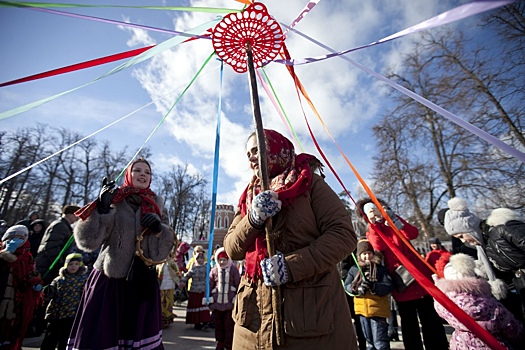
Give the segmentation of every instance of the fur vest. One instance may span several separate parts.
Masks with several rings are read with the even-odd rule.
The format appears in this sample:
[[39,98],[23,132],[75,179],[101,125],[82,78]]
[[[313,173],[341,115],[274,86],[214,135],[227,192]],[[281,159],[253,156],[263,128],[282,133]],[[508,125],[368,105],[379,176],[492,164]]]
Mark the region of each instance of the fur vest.
[[[130,270],[136,249],[136,239],[143,231],[140,223],[141,215],[140,209],[136,211],[124,200],[113,205],[109,214],[99,214],[96,209],[85,221],[79,221],[74,229],[75,241],[80,249],[91,252],[101,247],[99,255],[94,265],[95,268],[101,271],[110,278],[125,278]],[[163,215],[162,231],[158,235],[150,234],[144,236],[141,246],[145,256],[155,261],[160,261],[166,258],[173,248],[175,238],[173,233],[167,224],[167,214],[164,208],[162,196],[156,196],[155,200]]]

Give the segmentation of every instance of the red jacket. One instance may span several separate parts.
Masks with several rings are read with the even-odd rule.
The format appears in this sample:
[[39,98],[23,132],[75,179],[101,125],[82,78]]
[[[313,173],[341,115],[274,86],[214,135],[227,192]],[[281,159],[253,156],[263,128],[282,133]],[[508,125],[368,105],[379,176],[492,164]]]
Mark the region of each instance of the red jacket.
[[[398,236],[392,228],[382,223],[374,224],[388,237],[419,270],[431,280],[432,272],[421,259],[412,252]],[[380,237],[369,225],[366,236],[369,241],[375,250],[380,252],[384,255],[385,261],[385,265],[391,274],[401,263],[394,253]],[[415,280],[404,292],[400,293],[396,291],[392,291],[392,295],[395,300],[400,302],[418,299],[423,297],[428,294],[422,286]],[[409,241],[418,237],[419,233],[417,228],[398,217],[404,223],[404,227],[400,231],[404,236]]]

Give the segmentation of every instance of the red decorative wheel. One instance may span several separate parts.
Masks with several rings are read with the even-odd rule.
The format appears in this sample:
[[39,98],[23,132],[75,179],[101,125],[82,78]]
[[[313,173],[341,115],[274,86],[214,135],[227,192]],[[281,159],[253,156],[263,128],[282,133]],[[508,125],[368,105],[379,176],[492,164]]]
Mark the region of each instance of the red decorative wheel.
[[217,24],[212,33],[212,41],[215,51],[220,58],[234,69],[237,73],[243,73],[248,71],[246,53],[247,44],[249,43],[252,51],[254,64],[256,68],[263,66],[267,62],[273,60],[277,55],[282,47],[284,38],[282,30],[277,21],[272,18],[263,4],[255,2],[249,6],[241,13],[232,13],[225,16],[222,21]]

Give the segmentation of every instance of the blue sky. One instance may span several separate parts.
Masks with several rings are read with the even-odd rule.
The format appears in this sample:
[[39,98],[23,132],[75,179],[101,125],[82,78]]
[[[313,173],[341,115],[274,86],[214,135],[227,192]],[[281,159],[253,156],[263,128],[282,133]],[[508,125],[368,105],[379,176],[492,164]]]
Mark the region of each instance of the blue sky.
[[[155,100],[152,104],[97,135],[98,139],[108,139],[115,148],[120,149],[126,145],[134,152],[140,147],[213,50],[210,40],[199,39],[178,46],[137,65],[22,114],[0,121],[2,130],[12,130],[41,123],[69,128],[87,135]],[[0,82],[6,81],[92,59],[162,42],[172,37],[171,35],[16,8],[0,8]],[[296,67],[296,71],[331,133],[364,179],[370,179],[375,142],[369,130],[388,106],[388,97],[398,93],[340,59],[334,58],[321,62]],[[295,28],[338,51],[370,43],[437,15],[467,1],[409,0],[384,0],[368,1],[346,0],[322,0]],[[219,83],[219,62],[213,59],[148,143],[153,153],[154,172],[168,170],[174,165],[186,163],[212,180]],[[224,70],[222,123],[218,193],[218,202],[234,204],[251,176],[246,158],[244,144],[253,127],[247,74],[237,74],[227,65]],[[121,61],[84,70],[31,82],[0,88],[0,112],[51,96],[87,83],[118,66]],[[213,19],[216,14],[117,8],[76,9],[65,8],[58,10],[173,30],[185,31]],[[283,65],[271,64],[265,69],[307,153],[319,155],[309,136],[291,79]],[[418,35],[411,35],[385,44],[351,53],[349,57],[379,73],[397,65]],[[307,117],[325,153],[353,196],[358,199],[356,178],[305,102]],[[59,1],[55,2],[94,4],[192,6],[227,8],[242,8],[241,4],[232,0],[170,1],[96,1]],[[279,22],[291,23],[307,3],[307,0],[270,0],[262,2]],[[325,50],[292,33],[285,40],[293,58],[300,58],[324,55]],[[260,85],[259,92],[264,126],[287,134],[287,130]],[[458,24],[468,26],[469,34],[475,37],[478,16]],[[343,190],[327,168],[327,180],[337,193]]]

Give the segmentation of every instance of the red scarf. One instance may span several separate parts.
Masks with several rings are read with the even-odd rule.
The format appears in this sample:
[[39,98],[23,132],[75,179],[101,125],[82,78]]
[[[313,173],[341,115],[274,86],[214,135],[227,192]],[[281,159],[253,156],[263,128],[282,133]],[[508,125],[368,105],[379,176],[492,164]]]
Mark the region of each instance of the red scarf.
[[[284,207],[290,206],[296,198],[303,194],[309,187],[312,177],[312,173],[309,165],[311,160],[316,158],[312,155],[304,154],[295,155],[294,145],[285,137],[276,131],[264,129],[268,169],[270,179],[270,189],[277,193]],[[265,234],[260,234],[246,252],[246,275],[251,281],[261,276],[260,262],[268,256],[265,237]],[[240,207],[242,218],[246,215],[251,205],[253,199],[261,190],[261,180],[255,176],[240,197],[238,206]]]
[[[123,185],[118,187],[117,192],[113,198],[111,204],[119,203],[127,197],[131,195],[138,195],[142,198],[141,207],[141,216],[148,213],[154,213],[161,217],[163,217],[156,203],[154,197],[157,195],[151,190],[149,186],[145,189],[140,189],[133,187],[131,172],[134,164],[141,162],[146,164],[150,167],[148,162],[143,159],[138,159],[131,164],[126,170],[125,175],[125,179]],[[95,200],[75,212],[75,215],[84,221],[90,216],[97,206],[98,200]]]

